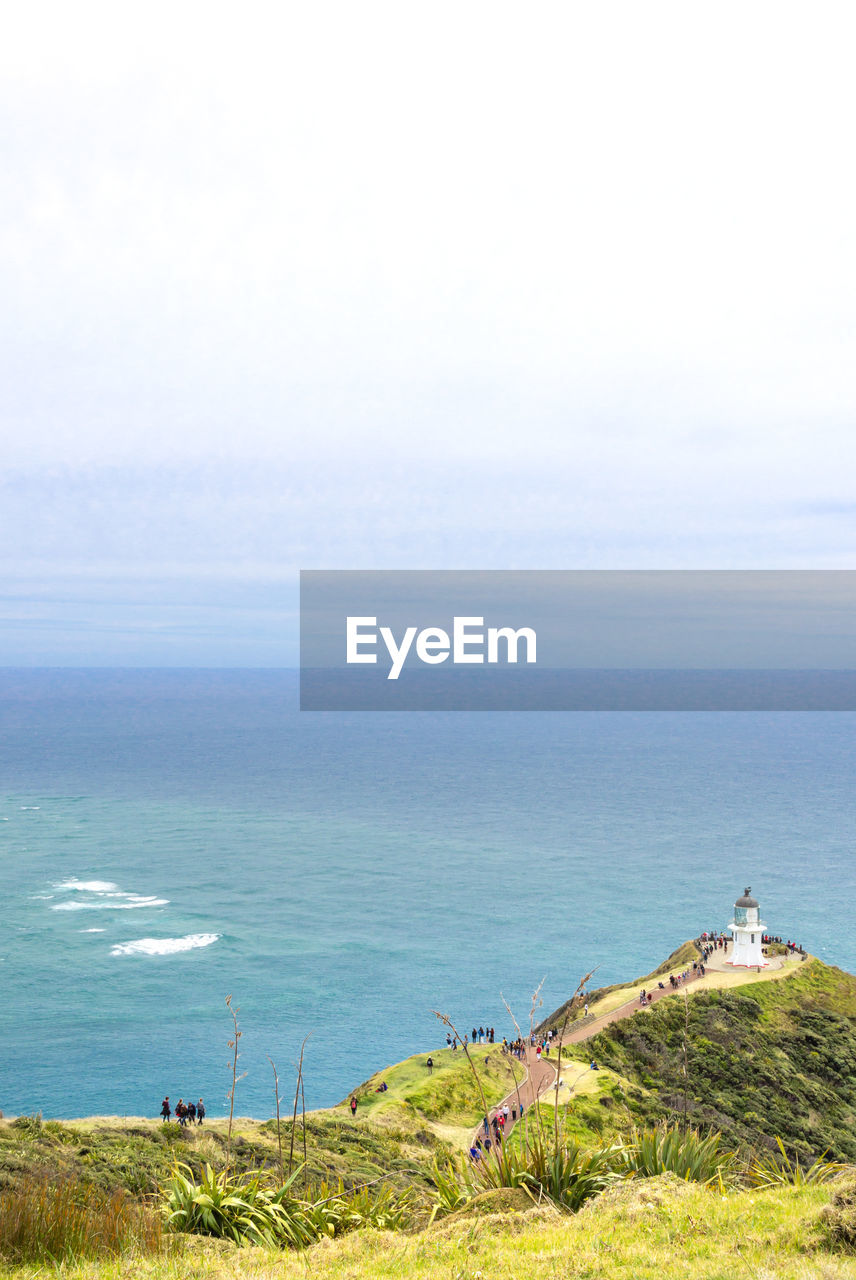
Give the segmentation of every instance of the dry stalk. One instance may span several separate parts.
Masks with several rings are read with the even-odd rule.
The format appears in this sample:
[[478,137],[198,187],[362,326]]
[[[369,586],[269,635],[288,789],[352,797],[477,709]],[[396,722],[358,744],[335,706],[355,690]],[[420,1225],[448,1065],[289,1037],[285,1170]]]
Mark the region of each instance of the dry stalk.
[[687,1128],[688,1102],[688,1066],[687,1043],[689,1032],[689,1009],[688,994],[684,986],[685,1014],[685,1020],[684,1033],[682,1039],[682,1054],[683,1092],[683,1125],[685,1132]]
[[[302,1080],[302,1072],[304,1053],[306,1044],[312,1033],[311,1032],[304,1039],[301,1045],[299,1060],[297,1067],[297,1081],[294,1102],[290,1145],[289,1166],[289,1176],[291,1175],[293,1166],[295,1133],[296,1127],[297,1108],[301,1092]],[[304,1129],[304,1146],[305,1144],[305,1127]]]
[[[525,1044],[524,1038],[522,1032],[511,1008],[501,991],[500,997],[508,1013],[517,1032],[518,1038],[521,1043]],[[528,1151],[528,1129],[529,1111],[527,1111],[524,1118],[524,1145]],[[515,1082],[519,1107],[522,1109],[522,1101],[520,1097],[519,1086],[513,1064],[512,1067],[512,1072]]]
[[561,1076],[561,1066],[564,1037],[571,1012],[576,1010],[583,998],[585,989],[599,966],[595,966],[595,969],[586,974],[581,980],[567,1005],[564,1018],[558,1039],[554,1105],[554,1142],[557,1149],[559,1140],[558,1125],[558,1118],[559,1092]]
[[238,1009],[232,1007],[232,996],[230,993],[225,1001],[233,1020],[234,1032],[234,1039],[228,1042],[229,1047],[234,1051],[230,1065],[232,1074],[232,1084],[228,1094],[230,1106],[227,1140],[226,1173],[228,1173],[231,1161],[231,1149],[235,1093],[237,1081],[246,1077],[246,1071],[239,1077],[237,1073],[237,1064],[239,1055],[238,1042],[242,1034],[238,1027],[237,1016]]
[[301,1068],[300,1079],[302,1122],[303,1152],[304,1156],[303,1169],[304,1192],[308,1185],[308,1168],[306,1124],[306,1112],[305,1103],[304,1080]]
[[277,1122],[277,1136],[279,1159],[281,1183],[285,1181],[284,1166],[280,1122],[280,1102],[278,1078],[277,1070],[273,1060],[270,1055],[266,1055],[271,1065],[273,1071],[275,1086],[276,1118]]
[[450,1017],[436,1010],[431,1010],[444,1026],[450,1028],[453,1034],[460,1043],[462,1047],[473,1074],[481,1100],[483,1108],[483,1115],[486,1120],[490,1109],[487,1103],[481,1081],[475,1063],[470,1055],[468,1046],[458,1033]]

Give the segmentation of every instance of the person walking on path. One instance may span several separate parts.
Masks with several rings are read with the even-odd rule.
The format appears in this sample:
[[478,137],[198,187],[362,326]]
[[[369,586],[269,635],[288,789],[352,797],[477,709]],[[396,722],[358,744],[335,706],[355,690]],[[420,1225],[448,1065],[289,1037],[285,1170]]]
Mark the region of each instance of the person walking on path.
[[433,1065],[434,1067],[433,1057],[429,1056],[427,1060],[426,1065],[430,1076],[433,1072]]
[[196,1109],[197,1119],[197,1124],[201,1126],[205,1117],[206,1112],[203,1100],[200,1096]]
[[160,1113],[164,1123],[169,1122],[171,1114],[170,1104],[168,1095],[163,1100]]
[[357,1109],[357,1100],[355,1095],[352,1095],[350,1102],[351,1115],[355,1117]]

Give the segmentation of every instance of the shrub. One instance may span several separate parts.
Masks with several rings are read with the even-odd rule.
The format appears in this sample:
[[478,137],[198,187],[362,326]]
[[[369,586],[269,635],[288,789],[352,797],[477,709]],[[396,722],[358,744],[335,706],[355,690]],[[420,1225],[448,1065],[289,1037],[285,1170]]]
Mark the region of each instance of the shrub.
[[833,1188],[830,1203],[821,1210],[820,1219],[823,1230],[831,1246],[849,1252],[856,1252],[856,1174],[851,1173],[836,1179]]
[[433,1168],[433,1180],[435,1191],[434,1203],[430,1212],[429,1222],[445,1216],[463,1207],[476,1193],[471,1180],[466,1179],[460,1166],[453,1163],[443,1167],[435,1160]]
[[347,1189],[340,1179],[334,1189],[323,1182],[310,1200],[291,1195],[292,1188],[303,1167],[297,1168],[281,1186],[270,1185],[259,1172],[232,1174],[216,1171],[208,1164],[197,1183],[188,1165],[178,1165],[167,1188],[164,1212],[171,1230],[231,1239],[239,1244],[249,1242],[270,1247],[303,1247],[323,1236],[332,1237],[366,1225],[389,1230],[400,1229],[412,1215],[411,1193],[400,1193],[387,1186],[378,1189],[368,1186]]

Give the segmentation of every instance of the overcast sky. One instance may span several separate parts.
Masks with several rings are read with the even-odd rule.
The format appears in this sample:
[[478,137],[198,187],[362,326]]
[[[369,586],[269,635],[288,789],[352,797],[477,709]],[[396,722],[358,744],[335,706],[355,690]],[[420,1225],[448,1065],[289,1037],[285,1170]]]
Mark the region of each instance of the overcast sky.
[[295,661],[298,568],[853,568],[856,458],[856,178],[852,158],[854,12],[850,4],[406,4],[29,5],[6,15],[1,49],[0,380],[4,467],[0,484],[0,664],[279,665]]

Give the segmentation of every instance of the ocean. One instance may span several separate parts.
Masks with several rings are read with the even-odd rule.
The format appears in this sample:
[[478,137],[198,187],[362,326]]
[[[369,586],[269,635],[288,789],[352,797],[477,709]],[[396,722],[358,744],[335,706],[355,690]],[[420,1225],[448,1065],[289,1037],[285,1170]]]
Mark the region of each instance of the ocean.
[[532,993],[543,980],[539,1017],[561,1003],[591,968],[596,986],[646,973],[688,936],[726,925],[735,898],[750,884],[771,930],[846,969],[856,969],[853,835],[856,824],[856,714],[841,712],[299,713],[296,672],[284,671],[4,670],[0,670],[0,851],[5,907],[1,940],[0,1110],[49,1116],[157,1115],[162,1096],[205,1097],[210,1115],[226,1112],[232,1023],[224,1000],[232,995],[241,1030],[236,1112],[262,1117],[274,1112],[273,1058],[287,1111],[293,1099],[294,1064],[306,1035],[306,1105],[333,1105],[378,1068],[445,1042],[433,1009],[450,1014],[462,1032],[481,1024],[512,1032],[503,998],[527,1024]]

